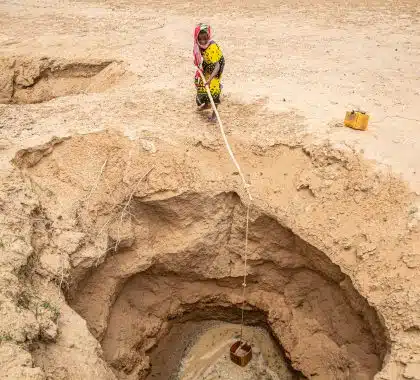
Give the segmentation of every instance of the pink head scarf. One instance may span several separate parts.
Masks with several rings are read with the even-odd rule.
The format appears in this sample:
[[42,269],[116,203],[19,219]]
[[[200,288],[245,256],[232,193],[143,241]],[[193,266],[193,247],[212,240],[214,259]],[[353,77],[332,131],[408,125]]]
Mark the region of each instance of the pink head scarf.
[[[212,30],[210,26],[210,25],[203,24],[199,23],[196,27],[194,31],[194,47],[193,51],[194,57],[194,63],[196,67],[200,68],[203,60],[202,55],[200,49],[207,49],[210,44],[213,43],[212,38]],[[200,32],[206,32],[209,38],[207,44],[204,46],[199,44],[198,39]]]

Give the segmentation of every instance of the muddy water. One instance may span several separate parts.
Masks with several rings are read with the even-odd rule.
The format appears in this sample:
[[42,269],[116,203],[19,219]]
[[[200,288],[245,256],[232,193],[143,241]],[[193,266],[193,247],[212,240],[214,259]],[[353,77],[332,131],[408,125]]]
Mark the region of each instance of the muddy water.
[[151,354],[152,370],[147,379],[160,380],[252,380],[291,380],[300,378],[290,370],[284,357],[278,345],[264,328],[245,326],[243,336],[253,347],[253,357],[250,363],[243,368],[230,361],[229,354],[229,348],[239,335],[240,325],[217,321],[190,322],[174,325],[168,335],[160,341],[158,347]]

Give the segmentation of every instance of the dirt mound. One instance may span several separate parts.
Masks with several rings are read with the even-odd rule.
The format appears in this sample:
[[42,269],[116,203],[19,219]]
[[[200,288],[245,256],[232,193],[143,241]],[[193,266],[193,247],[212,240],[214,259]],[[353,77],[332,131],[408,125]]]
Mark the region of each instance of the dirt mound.
[[19,57],[15,58],[0,58],[0,103],[28,104],[45,102],[58,97],[93,92],[102,92],[118,83],[125,72],[122,64],[114,61],[70,61],[62,59],[44,58],[30,58]]

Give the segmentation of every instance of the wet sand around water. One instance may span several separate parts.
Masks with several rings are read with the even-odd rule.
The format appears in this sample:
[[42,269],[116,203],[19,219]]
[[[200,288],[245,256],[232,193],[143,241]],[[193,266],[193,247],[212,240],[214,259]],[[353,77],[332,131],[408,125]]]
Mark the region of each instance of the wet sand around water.
[[229,355],[229,347],[240,337],[240,325],[217,321],[208,321],[194,322],[190,321],[185,323],[174,324],[167,336],[163,338],[155,350],[151,354],[152,370],[147,379],[160,380],[235,380],[239,379],[248,380],[290,380],[298,378],[289,368],[286,360],[278,345],[267,331],[261,327],[245,326],[243,332],[244,339],[252,345],[253,357],[249,364],[243,368],[231,362]]

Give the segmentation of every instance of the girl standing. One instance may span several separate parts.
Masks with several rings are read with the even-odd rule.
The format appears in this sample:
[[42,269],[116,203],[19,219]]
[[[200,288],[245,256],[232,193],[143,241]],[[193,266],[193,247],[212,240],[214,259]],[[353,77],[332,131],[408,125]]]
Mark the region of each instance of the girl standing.
[[[221,79],[225,63],[225,59],[219,46],[212,39],[212,31],[210,26],[205,24],[200,24],[195,28],[194,37],[194,62],[196,67],[203,72],[206,81],[204,84],[198,71],[196,73],[195,78],[195,82],[197,90],[197,94],[196,101],[200,111],[210,106],[210,100],[206,91],[206,86],[209,86],[210,92],[216,105],[220,104],[220,98],[222,86],[221,83]],[[211,122],[216,120],[216,115],[214,111],[210,118]]]

